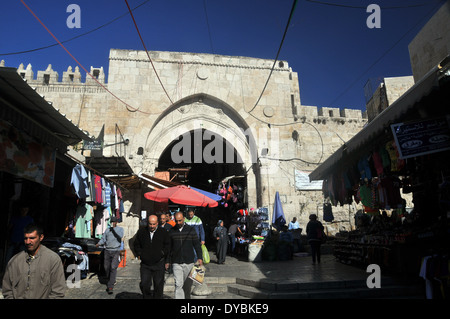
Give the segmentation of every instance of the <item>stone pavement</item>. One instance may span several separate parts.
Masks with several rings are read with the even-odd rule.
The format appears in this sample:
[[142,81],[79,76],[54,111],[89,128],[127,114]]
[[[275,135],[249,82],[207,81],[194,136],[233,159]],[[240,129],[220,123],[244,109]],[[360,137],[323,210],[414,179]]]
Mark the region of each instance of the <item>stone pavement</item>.
[[[206,265],[205,284],[201,286],[193,286],[192,299],[218,299],[283,298],[421,298],[422,292],[416,282],[413,289],[403,283],[400,289],[393,277],[382,275],[380,281],[383,289],[368,289],[366,282],[370,274],[364,269],[337,262],[332,255],[323,255],[321,264],[313,265],[309,256],[295,256],[293,260],[283,261],[276,261],[250,262],[227,256],[225,264],[221,265],[217,264],[214,253],[210,252],[211,262]],[[99,282],[98,276],[93,274],[81,281],[80,288],[67,289],[66,299],[138,299],[142,298],[139,286],[140,277],[138,260],[128,260],[126,267],[118,269],[117,282],[112,295],[108,295],[105,290],[106,286]],[[173,299],[173,275],[167,275],[164,295],[164,299]],[[387,291],[385,287],[395,285],[395,289]]]

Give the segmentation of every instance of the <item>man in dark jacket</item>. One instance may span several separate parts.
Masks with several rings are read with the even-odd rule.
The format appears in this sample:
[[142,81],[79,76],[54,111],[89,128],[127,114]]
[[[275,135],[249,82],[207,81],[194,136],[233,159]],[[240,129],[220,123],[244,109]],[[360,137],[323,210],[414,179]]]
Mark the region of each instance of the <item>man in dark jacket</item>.
[[154,291],[154,299],[163,299],[165,265],[168,261],[170,245],[170,240],[168,232],[162,228],[158,227],[158,219],[156,215],[150,215],[148,219],[148,226],[140,229],[137,233],[134,244],[134,246],[137,256],[141,259],[140,272],[141,280],[140,287],[145,299],[151,298],[152,294],[151,293],[152,281],[153,279]]
[[[176,226],[170,229],[168,233],[170,237],[171,246],[170,253],[170,261],[173,267],[173,272],[175,284],[175,299],[190,299],[190,293],[193,281],[187,278],[194,265],[194,248],[198,259],[196,261],[199,265],[203,265],[202,258],[202,253],[200,243],[196,232],[194,228],[186,224],[182,212],[175,213]],[[166,264],[166,268],[170,265]]]

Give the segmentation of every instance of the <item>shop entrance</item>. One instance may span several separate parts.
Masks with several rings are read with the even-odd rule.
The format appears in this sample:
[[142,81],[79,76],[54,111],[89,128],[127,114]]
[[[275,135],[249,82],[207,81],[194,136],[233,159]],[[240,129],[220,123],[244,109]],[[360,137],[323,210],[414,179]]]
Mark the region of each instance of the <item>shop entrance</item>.
[[[195,207],[196,215],[202,219],[207,238],[211,237],[213,230],[219,219],[224,221],[225,225],[229,225],[237,210],[247,207],[247,186],[246,169],[240,156],[234,146],[219,135],[204,129],[197,129],[185,133],[168,145],[159,158],[158,166],[154,171],[167,171],[172,172],[170,176],[177,180],[176,173],[183,169],[187,174],[178,180],[183,183],[215,194],[220,193],[223,199],[216,208],[205,208]],[[234,192],[224,194],[220,191],[225,188]],[[215,242],[207,239],[207,243]]]

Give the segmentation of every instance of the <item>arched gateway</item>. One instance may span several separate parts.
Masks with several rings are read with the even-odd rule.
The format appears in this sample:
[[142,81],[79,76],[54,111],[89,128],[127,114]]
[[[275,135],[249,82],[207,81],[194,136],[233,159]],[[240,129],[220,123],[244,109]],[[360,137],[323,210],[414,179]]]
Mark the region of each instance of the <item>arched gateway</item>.
[[[221,100],[206,94],[195,94],[177,102],[167,109],[155,120],[148,133],[145,145],[145,153],[148,154],[147,161],[144,165],[149,171],[155,171],[160,166],[170,163],[182,166],[194,166],[200,164],[231,165],[235,167],[232,171],[243,173],[247,179],[248,191],[248,205],[254,207],[260,206],[260,168],[258,164],[257,134],[233,108]],[[161,163],[162,156],[166,163]],[[216,179],[221,177],[215,174]]]

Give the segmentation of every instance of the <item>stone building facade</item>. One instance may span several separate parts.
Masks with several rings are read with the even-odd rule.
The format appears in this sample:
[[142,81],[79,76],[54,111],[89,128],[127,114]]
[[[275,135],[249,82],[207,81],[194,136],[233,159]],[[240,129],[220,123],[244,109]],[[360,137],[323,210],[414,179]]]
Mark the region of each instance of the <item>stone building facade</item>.
[[[190,140],[179,138],[189,133],[202,132],[201,138],[209,145],[209,151],[216,146],[215,152],[206,152],[206,148],[194,151],[194,160],[205,165],[218,159],[219,140],[228,146],[224,152],[232,150],[239,165],[225,173],[245,174],[247,191],[246,196],[249,208],[267,206],[272,210],[276,190],[280,195],[287,221],[296,216],[304,229],[310,213],[318,213],[320,220],[322,216],[323,195],[317,186],[310,189],[298,180],[298,174],[310,172],[346,141],[360,131],[367,121],[366,115],[359,110],[342,108],[321,108],[301,104],[298,74],[290,68],[287,61],[277,61],[272,73],[273,60],[244,57],[189,53],[152,51],[149,58],[145,51],[110,49],[107,79],[103,68],[91,67],[84,79],[78,67],[69,67],[61,76],[50,66],[44,71],[38,71],[35,77],[31,66],[20,66],[17,71],[41,94],[74,123],[94,136],[98,135],[104,124],[104,144],[114,143],[116,125],[128,140],[126,159],[136,175],[144,173],[152,176],[161,164],[161,159],[170,152],[174,163],[185,155],[178,151]],[[145,200],[141,191],[125,192],[125,209],[128,214],[124,224],[130,238],[139,226],[136,217],[140,212],[140,203]],[[327,225],[333,233],[343,227],[348,228],[358,207],[332,207],[336,223]],[[103,156],[116,156],[113,148],[104,148]],[[270,72],[270,79],[265,87]]]

